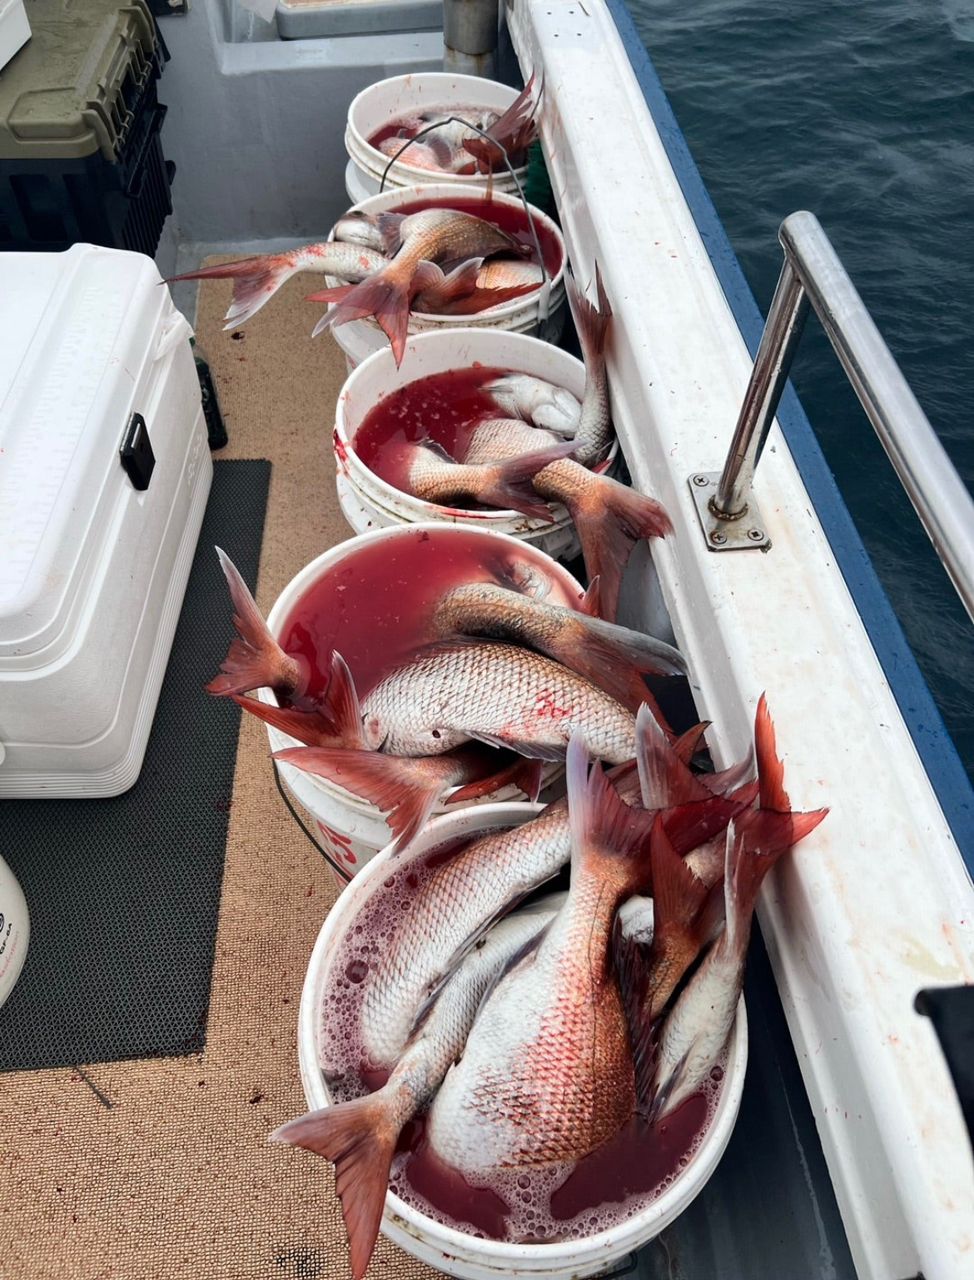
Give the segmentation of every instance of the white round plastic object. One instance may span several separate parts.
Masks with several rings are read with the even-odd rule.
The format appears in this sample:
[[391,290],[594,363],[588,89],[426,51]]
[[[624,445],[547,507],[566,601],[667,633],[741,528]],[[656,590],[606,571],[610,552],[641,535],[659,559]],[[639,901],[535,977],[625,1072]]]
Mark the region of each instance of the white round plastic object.
[[[377,807],[329,781],[310,774],[281,761],[277,766],[283,787],[347,881],[392,840],[393,834]],[[351,538],[323,553],[299,572],[283,590],[271,610],[267,620],[271,633],[279,639],[299,598],[339,565],[346,569],[355,556],[380,542],[413,537],[418,529],[437,539],[471,535],[485,540],[485,552],[510,546],[517,550],[518,556],[550,577],[572,599],[581,599],[584,589],[569,572],[543,552],[522,541],[500,533],[478,529],[459,528],[444,523],[404,525],[400,522],[394,527],[380,529]],[[302,744],[268,724],[267,729],[271,752]],[[493,801],[509,799],[521,793],[511,785],[488,798]],[[267,704],[277,705],[272,691],[263,688],[256,695]],[[543,776],[546,781],[556,775],[560,766],[547,766]]]
[[[350,162],[346,172],[346,189],[353,203],[379,193],[382,176],[386,173],[384,189],[412,186],[430,179],[432,171],[398,160],[389,165],[389,158],[368,141],[396,119],[442,107],[444,119],[454,110],[471,107],[503,114],[518,97],[517,90],[485,78],[438,72],[427,72],[387,78],[367,87],[352,100],[348,112],[345,143]],[[487,188],[488,174],[463,175],[435,172],[436,181],[456,183],[459,188],[472,191]],[[516,193],[516,185],[507,167],[501,164],[493,177],[493,190]],[[524,165],[514,170],[520,182],[525,182],[527,169]]]
[[[350,374],[338,396],[334,436],[339,500],[347,520],[358,531],[404,523],[442,522],[506,533],[537,546],[552,557],[568,560],[579,553],[579,544],[572,520],[560,503],[553,506],[554,520],[550,523],[510,510],[464,510],[424,501],[395,488],[363,463],[355,450],[355,436],[364,419],[383,397],[417,379],[474,365],[506,369],[546,379],[582,399],[586,379],[583,363],[561,350],[527,335],[508,332],[468,329],[417,335],[408,340],[402,366],[397,368],[389,346],[372,354]],[[611,469],[619,453],[615,441],[605,467]]]
[[18,978],[22,969],[26,955],[29,937],[29,914],[25,898],[19,884],[5,861],[0,857],[0,1007],[5,1002]]
[[[409,334],[465,328],[485,330],[504,330],[535,335],[550,343],[557,343],[564,326],[566,302],[564,284],[566,253],[563,237],[554,222],[539,210],[529,205],[532,218],[557,244],[558,264],[551,279],[532,292],[472,315],[441,315],[410,312]],[[460,207],[472,193],[459,190],[455,184],[438,182],[408,187],[400,187],[369,198],[354,206],[354,210],[373,214],[396,210],[401,206],[421,203],[426,207]],[[369,355],[388,346],[388,338],[372,317],[337,325],[332,332],[345,357],[350,372]],[[525,211],[519,197],[494,191],[493,203]],[[339,286],[343,281],[327,277],[328,286]]]
[[[747,1058],[747,1024],[742,997],[731,1036],[723,1085],[713,1120],[694,1156],[672,1185],[643,1210],[613,1228],[585,1238],[546,1244],[516,1244],[476,1237],[438,1223],[388,1191],[381,1225],[383,1233],[411,1254],[453,1276],[476,1280],[522,1275],[556,1277],[565,1280],[598,1275],[633,1250],[641,1248],[674,1221],[698,1195],[716,1167],[728,1143],[739,1110]],[[346,929],[385,877],[391,858],[389,850],[383,850],[340,898],[327,917],[315,945],[304,984],[299,1013],[298,1048],[301,1076],[309,1111],[331,1104],[318,1059],[323,1007],[331,980],[331,971]],[[493,804],[432,820],[406,856],[412,858],[445,841],[484,830],[524,822],[540,811],[541,805]]]

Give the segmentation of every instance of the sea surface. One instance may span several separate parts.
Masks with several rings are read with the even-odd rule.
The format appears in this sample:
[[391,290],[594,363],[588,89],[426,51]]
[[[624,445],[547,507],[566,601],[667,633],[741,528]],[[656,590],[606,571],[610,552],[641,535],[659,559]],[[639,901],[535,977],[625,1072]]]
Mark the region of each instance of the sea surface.
[[[776,231],[783,217],[799,208],[814,211],[822,223],[911,386],[968,487],[974,487],[974,0],[628,0],[629,7],[762,312],[766,313],[782,262]],[[833,472],[969,773],[974,777],[974,626],[969,622],[813,314],[791,375]]]

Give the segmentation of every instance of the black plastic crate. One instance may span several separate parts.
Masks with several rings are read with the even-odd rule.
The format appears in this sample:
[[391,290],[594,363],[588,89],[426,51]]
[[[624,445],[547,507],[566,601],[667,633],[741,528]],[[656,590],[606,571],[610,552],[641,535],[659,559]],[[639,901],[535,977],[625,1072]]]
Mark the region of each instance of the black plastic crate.
[[163,157],[160,132],[167,108],[156,97],[164,52],[152,18],[142,0],[122,6],[99,0],[36,0],[31,15],[33,38],[0,79],[0,250],[60,251],[79,241],[155,254],[165,219],[172,211],[170,187],[175,167]]

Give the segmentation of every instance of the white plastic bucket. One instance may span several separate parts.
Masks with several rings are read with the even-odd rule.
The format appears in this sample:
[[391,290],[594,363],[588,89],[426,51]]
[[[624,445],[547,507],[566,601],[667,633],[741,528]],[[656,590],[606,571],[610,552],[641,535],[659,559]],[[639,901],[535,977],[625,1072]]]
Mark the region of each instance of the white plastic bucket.
[[6,862],[0,857],[0,1007],[5,1002],[18,978],[22,969],[26,955],[29,937],[29,916],[26,901],[20,886]]
[[[334,437],[338,494],[343,513],[356,532],[406,523],[441,522],[505,533],[528,542],[557,559],[572,559],[580,550],[572,519],[559,503],[554,506],[555,521],[548,523],[512,510],[469,511],[427,502],[402,492],[367,468],[355,451],[355,436],[365,417],[384,396],[420,378],[474,365],[503,368],[543,378],[563,387],[581,400],[585,384],[585,365],[567,353],[528,335],[494,330],[465,329],[423,334],[408,339],[402,367],[397,368],[389,346],[372,354],[350,374],[338,396]],[[618,446],[614,442],[606,466],[610,469],[618,454]]]
[[[353,99],[348,111],[345,139],[346,150],[350,158],[346,173],[346,188],[350,199],[356,203],[378,193],[387,166],[384,189],[413,186],[430,180],[432,172],[398,160],[389,166],[389,158],[368,141],[381,130],[399,118],[429,109],[470,107],[504,113],[519,95],[515,89],[483,77],[437,72],[424,72],[391,77],[370,85]],[[455,183],[458,187],[472,191],[484,189],[488,183],[488,174],[459,175],[435,173],[436,181]],[[500,165],[493,177],[493,190],[516,193],[516,185],[505,165]],[[524,166],[514,169],[520,182],[524,182],[528,170]]]
[[[467,328],[489,331],[500,330],[535,335],[550,343],[558,342],[564,326],[565,306],[564,273],[566,254],[563,237],[554,222],[539,210],[529,205],[533,221],[550,236],[557,248],[557,263],[551,278],[534,291],[476,314],[467,316],[410,313],[408,328],[409,334]],[[371,214],[396,210],[403,205],[422,204],[426,207],[463,207],[463,201],[480,194],[458,189],[456,184],[438,182],[393,189],[360,202],[353,209]],[[388,338],[372,317],[345,323],[331,330],[345,356],[349,373],[373,352],[388,348]],[[520,197],[494,191],[493,202],[524,211]],[[329,277],[328,284],[335,287],[343,282]]]
[[[376,807],[333,783],[285,763],[277,763],[281,784],[331,858],[334,869],[347,881],[393,839],[393,833]],[[485,539],[486,549],[499,542],[516,548],[521,559],[528,559],[559,584],[570,598],[582,598],[583,588],[571,574],[544,553],[506,535],[478,529],[455,528],[445,523],[413,525],[375,530],[350,539],[325,552],[300,571],[282,591],[266,619],[271,633],[278,638],[300,598],[339,564],[347,567],[349,559],[379,542],[414,536],[417,528],[438,538],[469,535]],[[267,729],[271,752],[302,744],[268,724]],[[508,799],[521,793],[511,785],[487,799]],[[277,705],[272,691],[262,688],[257,695],[265,703]],[[544,776],[547,780],[557,774],[558,766],[548,766]]]
[[[641,1248],[673,1222],[699,1194],[716,1167],[730,1139],[740,1105],[747,1058],[747,1022],[742,997],[731,1037],[722,1090],[713,1120],[696,1153],[674,1183],[644,1210],[609,1230],[582,1239],[546,1244],[516,1244],[484,1239],[442,1225],[387,1192],[381,1231],[411,1254],[453,1276],[479,1280],[516,1275],[556,1277],[566,1280],[603,1273],[632,1251]],[[384,878],[391,854],[384,849],[340,898],[327,917],[315,945],[304,984],[299,1013],[298,1048],[301,1075],[309,1111],[331,1104],[319,1063],[321,1012],[331,978],[331,969],[346,928]],[[433,820],[406,856],[416,857],[441,842],[473,832],[529,820],[541,806],[522,804],[494,804]]]

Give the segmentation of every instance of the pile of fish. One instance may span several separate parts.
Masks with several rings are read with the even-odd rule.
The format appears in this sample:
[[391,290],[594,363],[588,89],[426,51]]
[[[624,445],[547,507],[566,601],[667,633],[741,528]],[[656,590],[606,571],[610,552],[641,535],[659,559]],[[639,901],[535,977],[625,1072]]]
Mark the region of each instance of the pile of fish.
[[[521,1177],[568,1170],[634,1122],[650,1144],[656,1127],[701,1089],[720,1058],[735,1018],[756,892],[775,861],[826,814],[792,812],[764,698],[756,711],[754,754],[722,773],[697,773],[689,766],[705,725],[675,739],[651,705],[640,671],[680,672],[680,654],[656,640],[524,594],[507,583],[458,584],[445,592],[429,623],[435,637],[358,697],[347,663],[334,652],[327,689],[314,708],[267,704],[242,696],[255,688],[271,688],[281,703],[301,702],[310,681],[305,664],[280,649],[231,563],[220,553],[233,601],[238,635],[209,691],[226,696],[304,744],[276,756],[335,782],[383,808],[397,836],[392,856],[401,858],[447,788],[467,800],[515,780],[534,799],[538,786],[537,762],[567,759],[567,794],[521,827],[488,833],[449,855],[411,898],[362,991],[358,1031],[369,1069],[389,1076],[382,1088],[285,1124],[274,1136],[334,1161],[356,1279],[364,1274],[377,1236],[396,1143],[409,1118],[425,1113],[427,1140],[437,1160],[476,1187],[513,1171]],[[511,910],[562,870],[570,863],[568,896],[513,916]],[[491,771],[470,747],[476,741],[513,750],[528,761]]]
[[[567,754],[567,795],[525,825],[476,837],[440,862],[419,887],[359,986],[356,1035],[368,1070],[388,1076],[381,1088],[293,1120],[272,1136],[333,1160],[349,1238],[352,1275],[364,1275],[378,1234],[391,1165],[402,1130],[411,1118],[424,1112],[426,1139],[436,1159],[473,1187],[516,1186],[523,1189],[555,1168],[561,1176],[634,1122],[647,1144],[663,1123],[716,1074],[738,1005],[755,899],[764,876],[787,849],[818,825],[825,812],[793,813],[785,791],[770,718],[762,698],[756,716],[757,782],[742,781],[754,771],[751,759],[721,774],[695,774],[685,762],[704,726],[671,743],[644,709],[639,715],[631,763],[608,774],[591,762],[581,734],[573,735]],[[510,914],[514,905],[560,872],[570,862],[568,895],[541,900],[530,911]],[[345,923],[346,936],[369,929],[370,899]],[[323,1047],[328,1066],[349,1068],[334,1044]]]
[[537,115],[541,97],[540,89],[536,93],[533,76],[505,113],[461,107],[432,108],[396,119],[374,136],[372,143],[384,155],[394,160],[436,173],[457,175],[488,174],[524,164],[526,149],[537,135]]
[[386,212],[373,215],[353,208],[336,223],[330,239],[277,254],[259,255],[170,277],[168,283],[198,279],[233,279],[233,299],[226,315],[226,329],[239,327],[256,314],[292,275],[305,270],[321,274],[344,282],[309,295],[308,301],[336,303],[314,328],[312,336],[349,321],[373,316],[390,340],[397,364],[402,362],[411,311],[461,316],[480,312],[538,289],[546,277],[543,265],[531,260],[533,251],[488,220],[460,210],[434,207],[408,214]]
[[[234,564],[218,551],[231,594],[237,635],[217,676],[206,688],[214,695],[233,697],[244,709],[305,745],[279,751],[276,758],[336,783],[381,809],[401,848],[413,838],[439,802],[462,803],[517,784],[532,801],[538,795],[542,763],[563,760],[573,733],[594,756],[617,764],[634,758],[637,710],[646,703],[662,721],[642,674],[673,676],[686,671],[682,655],[663,641],[527,594],[507,573],[496,582],[450,584],[437,601],[415,650],[361,697],[343,655],[333,652],[323,697],[309,706],[309,672],[303,662],[285,653],[268,629]],[[503,749],[525,759],[511,763],[470,747],[473,742]],[[281,706],[242,696],[262,687],[272,690]]]

